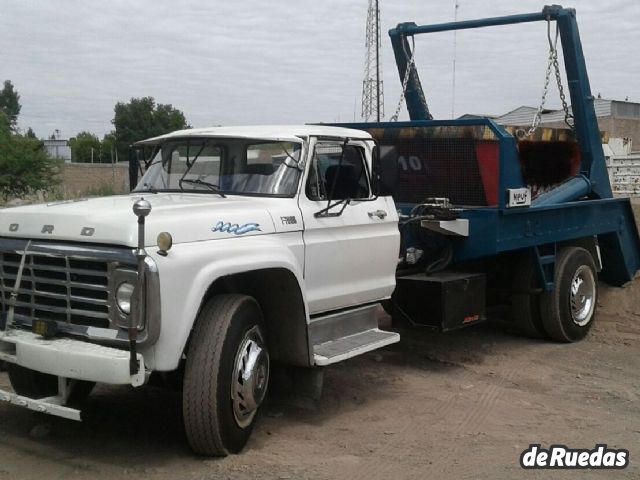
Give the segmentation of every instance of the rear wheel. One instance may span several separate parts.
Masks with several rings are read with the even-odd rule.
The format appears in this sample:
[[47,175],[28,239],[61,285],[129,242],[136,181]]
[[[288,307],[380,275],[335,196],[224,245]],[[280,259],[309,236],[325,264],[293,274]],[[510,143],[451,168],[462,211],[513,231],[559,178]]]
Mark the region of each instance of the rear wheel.
[[540,293],[536,292],[536,288],[538,285],[537,276],[533,260],[528,256],[524,256],[517,265],[513,281],[513,293],[511,297],[511,307],[513,320],[515,325],[522,334],[534,338],[543,338],[547,336],[543,325],[540,309]]
[[[8,363],[7,368],[9,379],[13,389],[19,395],[37,399],[58,395],[58,380],[56,376],[42,373],[14,364]],[[94,382],[77,380],[72,383],[72,389],[67,401],[68,404],[75,404],[83,402],[90,394],[95,386]]]
[[543,322],[546,331],[553,340],[564,342],[573,342],[584,338],[592,326],[597,306],[598,290],[596,266],[593,257],[587,250],[577,247],[566,247],[560,251],[557,257],[555,270],[556,288],[551,292],[544,292],[541,297],[540,304]]
[[259,306],[253,298],[236,294],[216,296],[205,305],[198,318],[187,353],[183,392],[183,414],[187,438],[193,450],[199,454],[213,456],[225,456],[231,453],[239,453],[247,442],[252,431],[258,409],[265,397],[269,379],[269,357],[262,327],[262,314]]

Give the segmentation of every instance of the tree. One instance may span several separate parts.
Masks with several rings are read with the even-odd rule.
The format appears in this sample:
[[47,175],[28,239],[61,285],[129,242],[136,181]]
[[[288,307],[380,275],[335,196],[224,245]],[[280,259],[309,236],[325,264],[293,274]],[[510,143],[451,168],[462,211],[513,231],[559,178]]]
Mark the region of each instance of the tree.
[[31,127],[28,127],[28,128],[25,134],[25,137],[33,139],[37,139],[37,136],[34,131]]
[[101,161],[104,163],[111,163],[117,161],[116,150],[116,141],[115,132],[110,132],[112,133],[105,134],[101,142]]
[[7,136],[11,135],[11,127],[9,119],[6,114],[3,113],[5,112],[0,111],[0,138],[2,138],[6,135]]
[[21,109],[21,106],[19,102],[20,96],[14,88],[14,87],[10,80],[5,80],[3,89],[0,92],[0,110],[6,115],[9,120],[12,130],[14,130],[17,123],[17,119]]
[[82,163],[92,163],[90,162],[99,163],[100,161],[100,148],[101,146],[99,138],[92,133],[84,131],[77,134],[75,138],[70,139],[69,144],[71,149],[72,159],[73,162]]
[[0,112],[0,196],[6,200],[13,197],[21,197],[35,192],[39,190],[48,190],[59,183],[59,163],[50,157],[39,140],[13,134],[10,120],[4,112]]
[[118,102],[114,108],[115,114],[113,121],[120,160],[126,160],[128,147],[138,141],[182,129],[189,128],[183,113],[169,104],[156,104],[153,97],[144,97],[142,98],[132,98],[128,104]]

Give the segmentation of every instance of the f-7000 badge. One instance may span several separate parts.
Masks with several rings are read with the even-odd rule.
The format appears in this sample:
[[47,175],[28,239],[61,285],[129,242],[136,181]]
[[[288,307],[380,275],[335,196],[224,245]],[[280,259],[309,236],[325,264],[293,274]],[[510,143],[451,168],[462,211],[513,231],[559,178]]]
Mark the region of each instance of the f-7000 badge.
[[283,225],[295,225],[297,224],[297,220],[295,216],[282,216],[280,217]]

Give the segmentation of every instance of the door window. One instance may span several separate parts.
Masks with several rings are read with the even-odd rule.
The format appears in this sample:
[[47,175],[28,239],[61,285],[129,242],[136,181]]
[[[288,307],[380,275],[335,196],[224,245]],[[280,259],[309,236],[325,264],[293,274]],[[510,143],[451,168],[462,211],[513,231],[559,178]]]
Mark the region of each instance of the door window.
[[357,146],[332,143],[317,143],[306,188],[307,195],[310,199],[318,201],[326,200],[365,199],[370,198],[370,189],[363,148]]

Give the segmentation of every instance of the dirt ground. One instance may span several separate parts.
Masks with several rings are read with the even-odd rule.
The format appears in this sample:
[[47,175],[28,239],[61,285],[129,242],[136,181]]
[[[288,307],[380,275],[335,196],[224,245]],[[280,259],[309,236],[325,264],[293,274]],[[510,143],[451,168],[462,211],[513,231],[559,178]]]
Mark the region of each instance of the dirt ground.
[[[284,407],[275,399],[264,409],[245,453],[223,459],[201,459],[190,453],[182,428],[179,394],[152,388],[99,388],[88,401],[86,422],[76,423],[40,415],[12,406],[0,405],[0,479],[202,479],[385,479],[640,478],[640,279],[623,290],[601,286],[598,317],[590,336],[580,343],[565,345],[527,339],[509,333],[499,326],[481,325],[448,335],[418,330],[403,331],[401,343],[326,369],[323,396],[315,408]],[[532,443],[563,444],[573,448],[592,448],[599,443],[630,450],[630,467],[621,471],[523,471],[519,465],[520,453]],[[8,388],[7,374],[0,374],[0,387]]]

